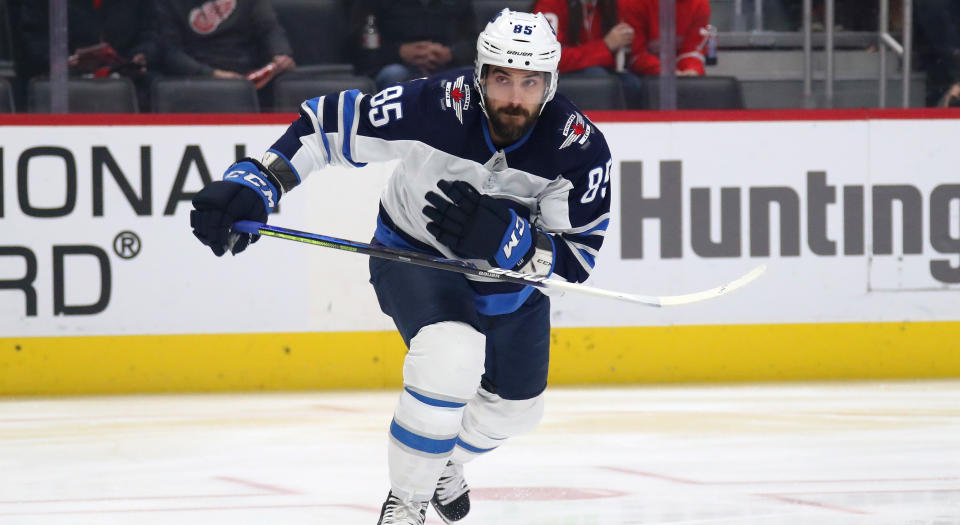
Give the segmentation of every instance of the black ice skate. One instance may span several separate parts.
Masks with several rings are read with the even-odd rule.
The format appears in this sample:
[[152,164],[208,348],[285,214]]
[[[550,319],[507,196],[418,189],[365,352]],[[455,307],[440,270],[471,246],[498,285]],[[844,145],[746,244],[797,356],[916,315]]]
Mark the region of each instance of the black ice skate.
[[462,465],[448,462],[438,482],[436,490],[431,502],[436,511],[446,524],[450,524],[463,518],[468,514],[470,509],[469,490],[464,478]]
[[427,508],[427,502],[404,502],[394,495],[391,491],[382,507],[378,525],[423,525],[425,521],[425,517]]

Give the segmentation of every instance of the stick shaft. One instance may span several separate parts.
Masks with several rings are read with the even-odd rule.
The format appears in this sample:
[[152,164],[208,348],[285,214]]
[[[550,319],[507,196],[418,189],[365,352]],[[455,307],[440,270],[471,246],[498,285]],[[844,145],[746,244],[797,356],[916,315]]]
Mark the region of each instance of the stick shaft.
[[546,278],[498,269],[487,270],[479,269],[467,262],[439,257],[412,251],[397,249],[323,235],[305,232],[251,221],[237,221],[232,230],[247,233],[256,234],[284,239],[386,259],[465,274],[485,277],[518,284],[545,288]]
[[233,225],[233,231],[267,236],[294,241],[422,266],[539,288],[573,292],[623,300],[654,307],[684,305],[718,297],[743,286],[759,277],[765,270],[765,265],[759,266],[732,282],[707,290],[676,296],[654,296],[633,294],[602,289],[562,280],[496,268],[480,269],[467,262],[411,251],[391,248],[280,227],[252,221],[239,221]]

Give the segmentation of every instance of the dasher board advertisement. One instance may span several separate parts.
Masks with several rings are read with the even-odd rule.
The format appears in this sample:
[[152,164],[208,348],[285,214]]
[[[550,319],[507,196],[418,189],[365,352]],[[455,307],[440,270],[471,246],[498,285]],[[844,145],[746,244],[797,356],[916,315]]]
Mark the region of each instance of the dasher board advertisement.
[[[654,310],[597,298],[565,295],[554,299],[554,324],[559,327],[960,320],[960,184],[960,151],[951,143],[959,125],[952,119],[878,119],[820,121],[598,122],[615,158],[607,191],[612,192],[612,219],[590,285],[643,294],[668,295],[709,288],[734,278],[759,263],[768,263],[768,272],[754,284],[718,300],[679,308]],[[190,198],[209,180],[218,179],[233,159],[246,154],[257,156],[283,131],[284,125],[139,125],[5,126],[2,132],[3,172],[0,205],[4,233],[0,250],[0,305],[4,334],[25,336],[195,333],[216,327],[215,332],[389,330],[392,324],[380,312],[369,284],[365,258],[264,239],[239,256],[217,259],[189,231]],[[332,168],[315,174],[285,198],[270,223],[363,241],[371,239],[379,194],[393,164],[387,162],[360,169]],[[251,295],[249,282],[261,283]]]

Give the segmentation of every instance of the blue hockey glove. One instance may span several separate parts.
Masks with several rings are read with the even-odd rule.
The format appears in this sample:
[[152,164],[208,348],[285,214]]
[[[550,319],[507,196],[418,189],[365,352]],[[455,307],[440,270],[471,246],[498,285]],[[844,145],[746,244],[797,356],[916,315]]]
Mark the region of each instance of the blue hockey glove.
[[524,266],[533,256],[536,248],[534,241],[535,232],[530,223],[505,204],[492,197],[481,194],[467,182],[440,180],[437,185],[449,200],[434,192],[428,192],[425,197],[431,205],[424,208],[423,213],[432,221],[427,224],[428,231],[438,240],[460,257],[486,260],[492,265],[503,269],[516,270]]
[[195,209],[191,211],[191,225],[194,235],[205,245],[209,246],[215,255],[221,256],[228,250],[235,254],[242,252],[251,242],[255,242],[260,237],[247,234],[232,234],[230,230],[233,224],[239,220],[266,221],[268,213],[274,210],[280,197],[276,180],[262,164],[250,158],[245,158],[230,166],[224,175],[224,180],[212,182],[195,195],[192,202]]

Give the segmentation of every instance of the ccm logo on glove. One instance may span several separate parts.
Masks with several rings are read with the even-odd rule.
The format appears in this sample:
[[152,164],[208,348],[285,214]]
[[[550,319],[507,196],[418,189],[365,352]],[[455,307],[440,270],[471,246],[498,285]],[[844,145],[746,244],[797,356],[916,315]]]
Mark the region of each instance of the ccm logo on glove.
[[[248,186],[259,192],[264,201],[265,206],[268,212],[273,210],[277,207],[274,198],[276,191],[272,184],[259,174],[249,170],[256,170],[256,166],[251,163],[242,162],[235,165],[232,170],[228,172],[224,175],[223,180],[243,184]],[[249,163],[249,167],[243,165]]]
[[517,217],[515,228],[511,235],[510,240],[504,244],[503,252],[505,257],[509,259],[511,256],[513,250],[520,242],[526,229],[526,221],[519,217]]
[[[528,232],[528,224],[527,220],[519,216],[512,210],[510,210],[511,216],[514,222],[514,228],[508,231],[501,242],[502,250],[495,258],[497,265],[502,268],[515,268],[520,259],[525,257],[530,251],[532,243],[531,235]],[[516,257],[514,255],[515,247],[517,252]]]

